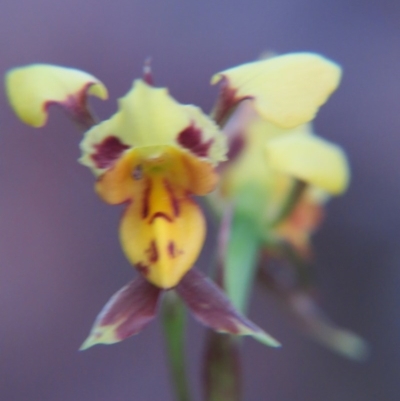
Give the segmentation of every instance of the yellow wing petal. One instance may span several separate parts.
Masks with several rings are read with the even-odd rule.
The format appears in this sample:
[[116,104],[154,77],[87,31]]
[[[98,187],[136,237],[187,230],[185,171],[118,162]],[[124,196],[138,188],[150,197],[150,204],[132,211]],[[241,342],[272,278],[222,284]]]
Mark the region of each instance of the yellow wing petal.
[[337,64],[319,55],[311,53],[294,53],[245,64],[223,71],[213,76],[211,83],[215,84],[225,77],[227,84],[225,90],[230,92],[231,96],[225,95],[232,103],[232,93],[236,102],[246,98],[254,99],[255,106],[260,115],[264,118],[273,123],[286,128],[291,128],[310,121],[314,118],[320,106],[325,103],[329,96],[338,86],[341,76],[341,69]]
[[336,145],[315,135],[311,135],[294,133],[274,138],[267,142],[266,146],[268,162],[273,169],[280,172],[285,173],[322,189],[332,194],[339,194],[345,191],[348,185],[350,176],[349,168],[346,156],[342,149]]
[[6,89],[8,98],[11,105],[18,117],[27,124],[36,127],[40,127],[46,124],[48,116],[47,109],[50,104],[60,104],[70,108],[74,107],[74,101],[82,100],[82,96],[89,94],[104,100],[108,96],[106,87],[95,77],[85,72],[76,69],[52,65],[42,64],[34,64],[26,66],[12,69],[6,74]]

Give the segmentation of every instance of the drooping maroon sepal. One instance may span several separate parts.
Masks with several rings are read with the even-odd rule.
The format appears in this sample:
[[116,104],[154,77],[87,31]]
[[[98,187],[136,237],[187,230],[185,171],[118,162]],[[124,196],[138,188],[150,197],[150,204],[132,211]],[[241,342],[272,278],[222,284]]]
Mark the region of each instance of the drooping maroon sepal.
[[161,290],[148,282],[140,276],[138,277],[113,295],[98,316],[92,328],[90,335],[82,345],[80,350],[84,350],[96,344],[110,344],[118,342],[138,333],[155,317],[158,301],[160,296]]
[[196,269],[191,269],[184,277],[176,288],[176,290],[183,299],[195,317],[202,323],[218,332],[227,333],[241,336],[248,335],[252,336],[256,339],[270,346],[278,347],[280,344],[256,325],[238,312],[220,288]]

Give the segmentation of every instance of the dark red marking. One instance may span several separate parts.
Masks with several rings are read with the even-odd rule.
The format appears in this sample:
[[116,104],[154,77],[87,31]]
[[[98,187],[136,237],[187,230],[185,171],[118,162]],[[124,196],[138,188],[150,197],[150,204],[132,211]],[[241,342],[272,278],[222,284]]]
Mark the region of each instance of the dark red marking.
[[151,180],[147,180],[145,189],[144,190],[143,198],[142,202],[142,215],[143,219],[146,219],[148,217],[149,211],[149,200],[151,192],[152,185]]
[[[73,119],[76,124],[82,129],[86,131],[96,124],[97,124],[97,120],[92,114],[88,106],[87,101],[87,92],[91,86],[96,83],[92,82],[87,84],[78,92],[74,94],[68,95],[64,101],[47,101],[44,105],[44,109],[47,113],[50,107],[54,105],[60,106],[66,112],[69,117]],[[46,122],[48,117],[46,116]]]
[[163,212],[157,212],[151,217],[151,221],[150,219],[149,224],[152,224],[156,218],[163,218],[169,222],[171,222],[173,221],[172,218],[165,213]]
[[233,137],[229,143],[229,148],[227,156],[229,162],[233,160],[240,154],[243,149],[245,145],[245,141],[243,135],[238,134]]
[[107,168],[111,167],[114,163],[121,155],[124,151],[130,148],[129,146],[122,143],[117,137],[113,136],[108,136],[99,144],[95,145],[96,152],[91,157],[95,163],[98,168]]
[[169,182],[166,180],[163,181],[165,189],[168,193],[170,198],[171,204],[175,217],[179,216],[180,213],[179,202],[177,198],[175,196]]
[[172,241],[170,241],[168,245],[168,252],[171,258],[174,258],[176,256],[176,252],[175,243]]
[[55,102],[48,102],[48,104],[62,104],[72,115],[79,116],[83,114],[87,114],[89,111],[87,105],[87,93],[89,89],[94,83],[88,83],[78,92],[74,94],[69,95],[65,101],[61,103]]
[[159,255],[157,245],[155,241],[153,239],[150,243],[149,248],[145,251],[148,255],[149,262],[151,263],[155,263],[158,261]]
[[220,82],[220,91],[218,99],[216,105],[214,109],[214,119],[218,125],[223,126],[225,121],[227,120],[230,114],[237,103],[243,99],[238,99],[236,95],[236,90],[229,87],[229,80],[224,76]]
[[143,263],[141,262],[139,262],[135,264],[136,269],[144,276],[147,276],[149,273],[149,267]]
[[200,157],[207,157],[209,149],[213,142],[213,138],[205,142],[202,142],[202,133],[200,129],[196,127],[192,124],[179,133],[177,142],[182,146],[186,148],[196,155]]

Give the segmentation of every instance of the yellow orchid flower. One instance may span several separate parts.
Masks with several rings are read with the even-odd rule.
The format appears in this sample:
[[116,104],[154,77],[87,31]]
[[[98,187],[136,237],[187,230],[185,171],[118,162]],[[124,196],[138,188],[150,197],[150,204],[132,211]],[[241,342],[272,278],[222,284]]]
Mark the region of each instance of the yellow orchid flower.
[[[360,337],[331,323],[321,311],[314,297],[310,238],[323,220],[325,203],[331,195],[340,195],[348,188],[350,172],[346,155],[340,147],[320,137],[313,132],[311,122],[319,109],[338,86],[342,71],[337,64],[321,56],[310,53],[294,53],[246,64],[220,72],[212,78],[212,83],[221,83],[221,92],[213,112],[214,118],[222,124],[229,142],[228,161],[220,166],[220,185],[210,198],[210,204],[224,216],[221,227],[222,261],[225,289],[237,308],[244,310],[255,273],[258,279],[287,309],[305,331],[318,341],[349,358],[363,359],[368,351],[368,346]],[[277,258],[284,263],[273,264]],[[244,257],[237,249],[247,253]]]
[[[87,131],[81,144],[82,154],[81,163],[89,167],[97,177],[96,191],[103,200],[111,204],[127,203],[127,208],[121,221],[120,236],[122,247],[127,257],[152,284],[164,289],[174,287],[193,265],[198,256],[205,238],[205,221],[201,211],[193,199],[192,195],[203,195],[213,190],[217,183],[217,176],[214,167],[225,158],[226,148],[225,138],[213,121],[195,106],[178,104],[164,88],[156,88],[141,80],[137,80],[127,95],[120,100],[118,112],[109,119],[96,125]],[[11,104],[19,117],[28,124],[38,127],[46,123],[48,105],[56,103],[73,112],[85,114],[86,94],[94,94],[104,98],[107,90],[98,79],[82,71],[62,67],[38,64],[15,69],[9,72],[6,79],[8,96]]]
[[[340,147],[314,134],[310,122],[338,85],[341,77],[341,69],[337,64],[319,55],[311,53],[291,53],[245,64],[217,73],[212,79],[212,83],[221,83],[221,92],[214,110],[215,120],[225,123],[224,131],[229,141],[228,161],[221,169],[222,175],[220,188],[212,199],[223,208],[225,202],[240,202],[240,208],[245,208],[251,214],[257,213],[259,222],[270,232],[285,233],[293,240],[296,232],[303,242],[307,234],[299,232],[299,227],[308,228],[306,232],[312,232],[310,225],[289,225],[297,219],[288,220],[284,227],[279,227],[276,223],[282,223],[280,215],[284,206],[299,186],[304,186],[302,200],[295,211],[298,216],[301,205],[311,205],[316,214],[321,205],[308,194],[310,190],[304,187],[309,186],[332,195],[338,195],[344,192],[348,185],[350,173],[346,156]],[[246,197],[245,193],[253,194]]]
[[119,111],[109,119],[95,126],[87,132],[81,144],[82,154],[80,161],[91,169],[97,176],[96,191],[103,200],[111,204],[128,203],[121,222],[120,237],[122,247],[127,257],[152,284],[164,289],[171,288],[177,285],[183,276],[193,265],[202,247],[205,236],[205,221],[202,213],[191,195],[203,195],[213,190],[218,182],[214,166],[225,158],[225,139],[215,124],[196,107],[181,105],[171,98],[166,90],[153,87],[141,80],[136,80],[130,92],[119,103]]
[[61,106],[81,127],[88,129],[81,143],[81,163],[90,168],[96,177],[95,190],[104,201],[110,204],[127,204],[120,225],[120,239],[123,250],[128,259],[141,273],[137,278],[114,295],[99,315],[82,349],[101,343],[115,343],[139,332],[154,318],[161,293],[172,288],[182,297],[197,319],[217,331],[241,335],[249,335],[271,346],[279,346],[278,342],[235,310],[231,303],[216,285],[192,268],[204,243],[206,228],[204,215],[192,196],[208,194],[216,187],[218,179],[216,165],[226,159],[226,138],[215,122],[195,106],[178,104],[168,93],[167,89],[153,87],[148,64],[143,79],[134,81],[132,88],[119,102],[118,111],[108,120],[97,123],[88,108],[87,95],[92,94],[104,99],[107,93],[103,84],[90,74],[70,68],[40,64],[13,69],[6,76],[7,93],[12,107],[23,121],[35,127],[45,125],[48,115],[48,106],[54,104]]

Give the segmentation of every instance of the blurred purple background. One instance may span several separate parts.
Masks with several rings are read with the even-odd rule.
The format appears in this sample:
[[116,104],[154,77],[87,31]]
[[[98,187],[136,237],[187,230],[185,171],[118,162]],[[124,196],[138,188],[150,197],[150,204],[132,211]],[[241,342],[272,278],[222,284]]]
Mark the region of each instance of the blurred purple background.
[[[207,84],[213,72],[256,58],[264,50],[283,52],[306,50],[319,52],[339,62],[345,68],[342,86],[318,115],[316,131],[346,148],[352,164],[353,182],[348,194],[330,203],[328,219],[316,239],[321,287],[325,308],[338,323],[364,336],[372,345],[372,357],[364,364],[348,361],[309,341],[294,330],[270,298],[256,291],[250,316],[284,344],[281,350],[268,349],[253,341],[246,340],[243,348],[246,401],[316,400],[331,401],[397,401],[400,393],[400,245],[400,3],[392,1],[300,0],[240,1],[86,0],[2,0],[0,7],[0,68],[2,72],[14,66],[34,62],[46,62],[76,67],[89,71],[105,82],[110,91],[110,102],[93,102],[102,118],[108,117],[115,109],[115,100],[127,91],[133,79],[140,74],[143,60],[152,55],[156,83],[168,86],[177,99],[210,109],[217,90]],[[26,127],[16,119],[1,94],[0,115],[0,178],[1,182],[0,215],[0,399],[6,401],[149,401],[173,399],[164,358],[162,335],[158,321],[136,337],[112,347],[96,347],[80,354],[77,349],[86,336],[96,315],[109,297],[132,277],[133,273],[119,247],[117,231],[120,208],[104,205],[92,192],[93,178],[88,170],[77,164],[79,135],[63,114],[54,109],[48,126],[40,131]],[[200,401],[199,366],[204,329],[192,320],[188,339],[192,381]],[[213,232],[211,227],[209,244],[200,260],[204,267],[210,262]]]

